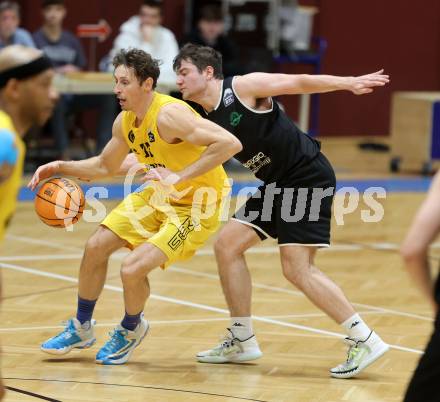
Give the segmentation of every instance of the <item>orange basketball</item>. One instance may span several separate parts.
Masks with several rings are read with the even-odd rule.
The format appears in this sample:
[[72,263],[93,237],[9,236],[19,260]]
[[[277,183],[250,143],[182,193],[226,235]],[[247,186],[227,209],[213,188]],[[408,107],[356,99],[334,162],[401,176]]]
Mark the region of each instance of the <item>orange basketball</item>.
[[49,226],[62,228],[75,223],[79,220],[83,212],[85,201],[83,191],[74,181],[64,178],[52,178],[44,183],[39,190],[35,199],[35,209],[37,214],[42,221]]

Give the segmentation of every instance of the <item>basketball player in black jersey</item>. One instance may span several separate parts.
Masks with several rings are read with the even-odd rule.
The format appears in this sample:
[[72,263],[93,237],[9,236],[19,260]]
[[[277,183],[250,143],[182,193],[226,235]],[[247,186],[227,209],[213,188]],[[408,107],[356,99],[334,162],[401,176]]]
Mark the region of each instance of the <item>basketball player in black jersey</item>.
[[188,44],[181,49],[174,62],[178,86],[184,99],[194,102],[201,106],[200,114],[230,131],[243,143],[243,150],[234,156],[264,183],[259,189],[221,230],[214,247],[223,289],[231,316],[231,324],[225,341],[210,350],[201,352],[196,356],[200,362],[221,363],[255,360],[262,355],[252,329],[251,316],[251,279],[244,256],[246,250],[269,237],[278,238],[283,272],[286,278],[303,292],[317,306],[344,328],[350,346],[347,361],[329,370],[332,376],[340,378],[353,377],[386,352],[389,346],[370,328],[355,311],[340,288],[312,264],[317,248],[329,246],[331,211],[335,181],[334,170],[320,150],[320,143],[299,130],[271,97],[280,95],[329,92],[339,90],[348,90],[358,95],[371,93],[375,87],[386,85],[390,81],[383,71],[358,77],[346,77],[255,73],[223,79],[221,55],[211,48]]
[[434,330],[409,384],[403,402],[440,402],[440,388],[438,384],[440,376],[440,298],[440,275],[434,280],[431,274],[429,252],[429,248],[440,232],[440,172],[438,172],[432,180],[431,187],[425,200],[416,215],[409,231],[401,247],[401,254],[404,259],[405,266],[412,280],[419,288],[431,305],[435,315]]

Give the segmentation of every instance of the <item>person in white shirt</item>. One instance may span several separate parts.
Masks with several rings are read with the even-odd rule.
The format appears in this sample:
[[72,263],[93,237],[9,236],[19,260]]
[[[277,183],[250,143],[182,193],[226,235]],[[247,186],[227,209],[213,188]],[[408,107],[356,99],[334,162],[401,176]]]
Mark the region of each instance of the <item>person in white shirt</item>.
[[161,26],[162,18],[162,3],[158,0],[144,0],[140,8],[139,15],[132,17],[121,25],[119,34],[116,38],[110,54],[110,60],[120,49],[137,48],[143,50],[152,55],[152,57],[161,61],[161,73],[157,85],[166,87],[168,91],[175,88],[176,75],[173,69],[173,60],[178,52],[178,43],[173,33],[165,27]]

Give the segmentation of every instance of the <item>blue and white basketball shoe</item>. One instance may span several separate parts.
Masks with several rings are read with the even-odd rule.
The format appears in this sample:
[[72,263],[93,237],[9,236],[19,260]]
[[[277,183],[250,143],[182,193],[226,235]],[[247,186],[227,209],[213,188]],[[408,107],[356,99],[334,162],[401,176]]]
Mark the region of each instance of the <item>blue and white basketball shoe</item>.
[[96,339],[94,336],[93,327],[95,323],[95,319],[91,322],[87,322],[82,325],[76,318],[70,318],[65,324],[65,329],[59,334],[49,339],[40,346],[42,351],[50,354],[61,355],[68,353],[74,348],[82,349],[91,347],[95,343]]
[[96,362],[100,364],[109,365],[118,365],[126,363],[129,359],[134,350],[141,342],[146,335],[149,329],[149,324],[142,316],[140,321],[136,328],[132,331],[126,329],[119,325],[110,333],[110,338],[106,343],[99,351],[96,356]]

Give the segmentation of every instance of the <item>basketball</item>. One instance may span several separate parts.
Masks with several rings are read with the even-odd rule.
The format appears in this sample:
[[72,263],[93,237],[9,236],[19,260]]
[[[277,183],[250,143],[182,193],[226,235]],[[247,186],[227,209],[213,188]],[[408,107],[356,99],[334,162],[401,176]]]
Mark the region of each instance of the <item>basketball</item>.
[[85,201],[83,191],[74,181],[64,178],[52,178],[44,183],[39,190],[35,199],[35,210],[41,221],[50,226],[62,228],[74,224],[79,220],[83,212]]

